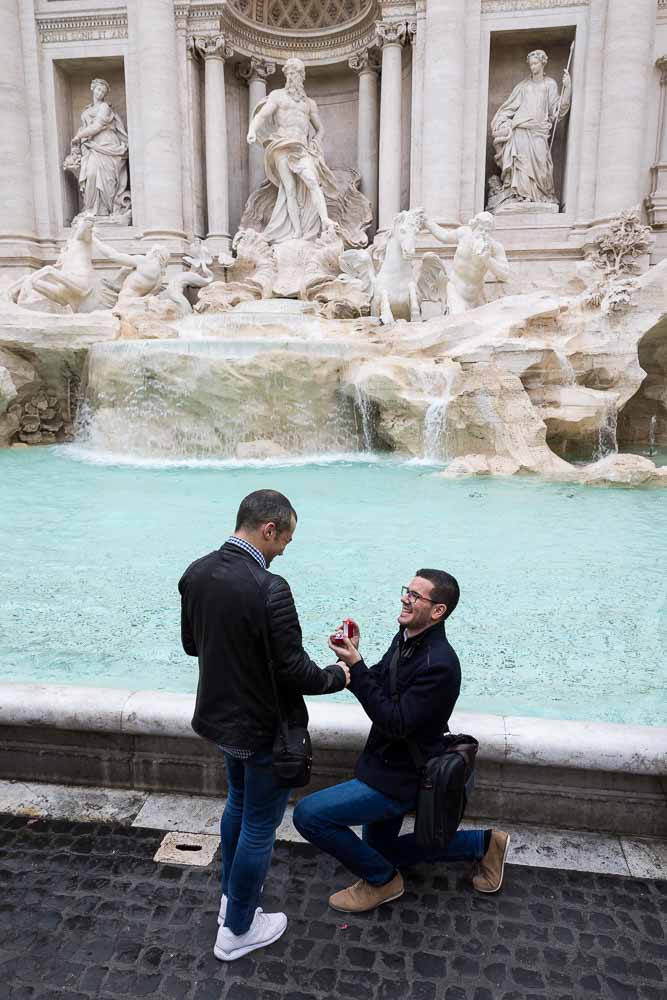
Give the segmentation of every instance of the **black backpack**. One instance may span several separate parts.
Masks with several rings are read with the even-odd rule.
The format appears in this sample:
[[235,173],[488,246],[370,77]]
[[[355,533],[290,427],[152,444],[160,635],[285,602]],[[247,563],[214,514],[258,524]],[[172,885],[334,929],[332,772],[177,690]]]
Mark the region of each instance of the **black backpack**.
[[[415,831],[417,846],[426,851],[436,853],[445,849],[457,830],[463,817],[467,802],[466,785],[473,773],[475,759],[479,746],[478,741],[470,735],[445,733],[443,737],[447,743],[440,754],[426,761],[415,740],[406,737],[407,745],[420,778],[416,812]],[[398,701],[397,686],[397,676],[399,653],[396,649],[389,668],[390,690],[392,700]]]

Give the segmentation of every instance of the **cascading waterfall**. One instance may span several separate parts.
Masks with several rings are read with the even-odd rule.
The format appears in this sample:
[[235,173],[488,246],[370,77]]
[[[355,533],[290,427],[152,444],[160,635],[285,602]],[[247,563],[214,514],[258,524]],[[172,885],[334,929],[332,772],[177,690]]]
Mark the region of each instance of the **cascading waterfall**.
[[561,369],[563,376],[563,384],[567,386],[571,386],[576,384],[576,373],[570,361],[565,354],[556,350],[554,353]]
[[597,461],[607,456],[618,452],[617,429],[618,415],[615,401],[609,401],[607,405],[605,418],[598,431],[598,443],[597,448],[594,454],[594,460]]
[[373,449],[373,435],[371,411],[371,403],[366,394],[360,386],[355,383],[354,388],[354,396],[356,406],[361,418],[361,423],[363,439],[363,450],[370,453]]
[[340,390],[344,364],[360,347],[348,341],[312,341],[287,338],[272,339],[123,341],[96,345],[90,351],[86,404],[77,442],[92,451],[144,458],[184,459],[233,459],[249,443],[277,456],[326,455],[364,451],[370,448],[371,426],[368,408],[361,407],[361,428],[354,398]]
[[[320,319],[304,314],[296,325],[278,311],[262,316],[249,313],[230,324],[228,314],[188,318],[179,325],[177,338],[114,341],[93,345],[89,354],[86,395],[78,424],[77,445],[102,461],[124,457],[133,461],[284,460],[340,455],[372,455],[383,440],[375,424],[382,419],[383,405],[366,392],[362,370],[384,351],[374,341],[349,335],[315,338],[304,328]],[[420,461],[430,463],[447,461],[447,415],[455,366],[430,362],[413,367],[406,397],[422,416]],[[418,434],[409,452],[419,455]]]
[[424,459],[436,461],[441,457],[446,458],[446,444],[444,450],[445,454],[441,456],[439,446],[441,437],[446,427],[446,414],[448,399],[432,401],[425,412],[424,425]]
[[447,460],[447,411],[451,398],[451,387],[452,377],[451,373],[447,372],[443,386],[441,372],[430,374],[423,377],[424,392],[428,400],[428,404],[425,410],[423,432],[423,460],[438,462]]
[[656,439],[657,419],[655,414],[651,416],[649,423],[649,432],[648,436],[649,448],[649,456],[655,455],[656,448],[655,443]]

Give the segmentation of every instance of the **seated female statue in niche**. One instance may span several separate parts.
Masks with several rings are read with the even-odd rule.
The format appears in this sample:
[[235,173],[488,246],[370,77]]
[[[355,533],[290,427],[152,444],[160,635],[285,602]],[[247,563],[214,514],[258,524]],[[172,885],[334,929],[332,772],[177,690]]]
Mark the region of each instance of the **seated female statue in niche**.
[[543,50],[535,50],[526,57],[531,75],[520,82],[497,111],[491,122],[491,131],[495,152],[495,160],[500,170],[500,184],[493,185],[487,207],[491,210],[514,207],[524,203],[559,204],[554,185],[551,143],[555,124],[567,115],[570,109],[572,88],[569,72],[564,70],[562,92],[559,96],[557,81],[543,74],[549,57]]
[[131,203],[128,174],[128,136],[122,121],[108,100],[110,86],[105,80],[97,78],[91,82],[92,102],[81,114],[81,126],[71,142],[71,151],[64,163],[64,169],[74,174],[77,178],[82,201],[82,208],[97,217],[106,217],[107,221],[129,225],[131,220]]

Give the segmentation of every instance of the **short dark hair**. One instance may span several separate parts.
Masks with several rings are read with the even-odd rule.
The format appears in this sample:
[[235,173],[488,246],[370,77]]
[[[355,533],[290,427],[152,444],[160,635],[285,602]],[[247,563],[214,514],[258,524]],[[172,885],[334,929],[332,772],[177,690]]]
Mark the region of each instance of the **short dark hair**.
[[423,578],[432,583],[432,598],[435,603],[441,603],[446,605],[445,619],[449,617],[455,609],[459,601],[460,589],[457,580],[450,574],[441,570],[424,568],[417,570],[415,576]]
[[244,498],[239,507],[236,520],[235,531],[244,528],[253,530],[269,522],[275,523],[277,531],[281,533],[291,527],[291,518],[297,519],[297,514],[287,497],[277,491],[265,489],[255,491]]

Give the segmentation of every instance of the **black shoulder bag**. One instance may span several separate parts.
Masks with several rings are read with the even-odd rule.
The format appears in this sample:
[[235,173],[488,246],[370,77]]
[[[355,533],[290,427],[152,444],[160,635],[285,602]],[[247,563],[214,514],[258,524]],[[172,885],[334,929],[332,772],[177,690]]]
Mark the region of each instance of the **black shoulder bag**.
[[[444,851],[460,825],[467,804],[466,785],[473,771],[475,758],[479,745],[476,739],[469,735],[445,733],[444,738],[447,742],[445,749],[438,755],[426,760],[414,739],[406,737],[405,741],[420,777],[416,811],[415,832],[417,845],[423,850],[431,852]],[[398,703],[397,681],[398,665],[400,654],[397,648],[389,667],[390,691],[393,702]]]
[[279,787],[290,788],[304,787],[310,782],[312,766],[312,746],[307,726],[290,726],[283,712],[277,688],[274,669],[274,662],[271,650],[268,628],[268,616],[266,606],[262,631],[267,660],[267,668],[270,676],[274,698],[278,715],[278,728],[273,747],[273,761],[272,768],[274,780]]

